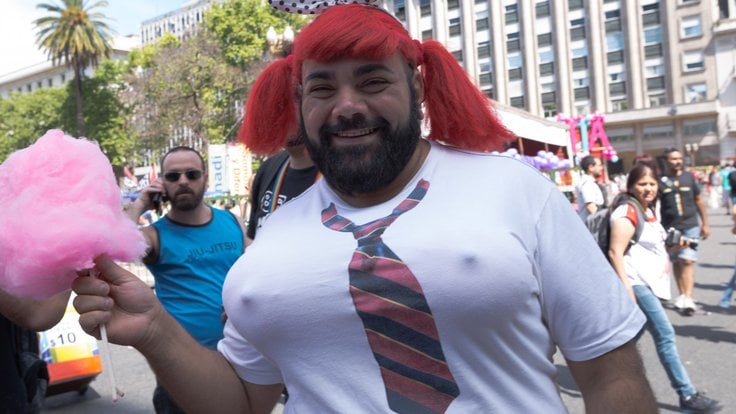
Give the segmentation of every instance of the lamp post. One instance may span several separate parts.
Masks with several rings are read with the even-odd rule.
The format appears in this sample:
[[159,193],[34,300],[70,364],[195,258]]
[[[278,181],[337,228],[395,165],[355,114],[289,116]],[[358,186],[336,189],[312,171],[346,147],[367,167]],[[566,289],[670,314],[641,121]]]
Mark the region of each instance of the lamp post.
[[285,57],[289,55],[291,51],[291,47],[294,40],[295,34],[291,27],[287,25],[282,34],[277,33],[273,26],[270,26],[266,34],[266,40],[268,48],[268,56],[267,57],[269,61],[275,58]]
[[696,167],[696,160],[695,156],[699,149],[699,145],[696,143],[689,143],[685,144],[685,151],[689,154],[689,156],[691,161],[692,167]]

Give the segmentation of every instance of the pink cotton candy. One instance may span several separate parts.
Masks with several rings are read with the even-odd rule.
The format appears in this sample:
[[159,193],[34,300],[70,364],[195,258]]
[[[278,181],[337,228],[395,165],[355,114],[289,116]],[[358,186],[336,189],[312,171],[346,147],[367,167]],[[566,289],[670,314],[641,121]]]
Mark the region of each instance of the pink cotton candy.
[[61,130],[50,130],[34,144],[27,148],[13,153],[0,167],[0,288],[13,295],[45,298],[69,288],[77,270],[91,268],[95,257],[106,254],[115,260],[134,261],[145,253],[145,242],[136,226],[122,211],[122,199],[110,163],[95,142],[66,136]]

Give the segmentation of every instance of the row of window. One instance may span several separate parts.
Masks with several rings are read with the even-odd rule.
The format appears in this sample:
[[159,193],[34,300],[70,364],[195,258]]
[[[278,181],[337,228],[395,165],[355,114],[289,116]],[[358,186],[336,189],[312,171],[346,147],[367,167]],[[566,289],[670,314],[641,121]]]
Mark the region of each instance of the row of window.
[[[60,82],[57,84],[60,86],[66,84],[66,74],[61,73],[59,78]],[[45,87],[51,87],[55,86],[53,78],[48,78],[45,83],[46,83]],[[25,85],[25,92],[33,92],[33,83],[29,83]],[[36,89],[40,89],[44,87],[44,82],[41,80],[35,82]],[[24,87],[20,86],[16,88],[16,91],[20,93],[24,92]]]
[[[682,123],[682,133],[684,137],[700,137],[717,132],[717,121],[713,118],[702,118],[700,119],[687,120]],[[675,134],[675,126],[671,123],[663,123],[665,124],[644,125],[642,129],[642,140],[667,139],[674,138]],[[609,139],[613,142],[622,142],[635,140],[634,128],[630,127],[622,128],[610,128],[606,131]]]

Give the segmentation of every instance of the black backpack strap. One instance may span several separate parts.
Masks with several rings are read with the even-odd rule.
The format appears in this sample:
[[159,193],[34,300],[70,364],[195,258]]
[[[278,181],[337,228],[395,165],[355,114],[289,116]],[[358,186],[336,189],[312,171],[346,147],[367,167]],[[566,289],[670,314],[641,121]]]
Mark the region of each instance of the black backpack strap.
[[630,245],[637,244],[643,232],[644,226],[647,220],[646,214],[643,208],[639,202],[635,198],[631,197],[628,202],[629,204],[633,205],[637,214],[637,222],[635,228],[635,232],[630,242]]
[[[284,150],[273,157],[273,162],[270,162],[264,165],[265,168],[262,174],[258,179],[257,198],[254,199],[253,206],[258,206],[262,198],[275,178],[284,163],[288,160],[289,156],[288,152]],[[259,174],[261,171],[259,168]],[[254,187],[256,186],[254,182]]]

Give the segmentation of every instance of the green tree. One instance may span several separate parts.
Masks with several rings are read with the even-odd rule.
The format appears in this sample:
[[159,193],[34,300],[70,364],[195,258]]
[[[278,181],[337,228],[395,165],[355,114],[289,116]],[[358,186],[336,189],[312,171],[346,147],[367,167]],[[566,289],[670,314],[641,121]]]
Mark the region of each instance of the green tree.
[[64,129],[64,125],[61,108],[67,96],[67,91],[62,87],[40,89],[28,94],[13,93],[6,99],[0,99],[0,138],[0,162],[4,161],[10,154],[20,149],[26,148],[34,143],[50,129]]
[[[134,152],[138,137],[138,133],[131,117],[132,109],[126,100],[129,86],[127,82],[127,75],[130,65],[125,61],[104,60],[97,67],[93,76],[84,80],[81,85],[85,97],[83,110],[85,115],[86,137],[99,143],[101,149],[115,166],[123,166],[136,157]],[[76,109],[74,86],[70,81],[67,85],[67,97],[62,106],[62,122],[65,128],[71,128],[74,124]]]
[[269,6],[266,2],[259,0],[228,0],[221,3],[215,3],[205,14],[205,25],[216,37],[228,63],[244,69],[250,65],[262,59],[267,48],[266,35],[269,27],[273,26],[278,32],[282,33],[288,24],[296,32],[310,21],[305,16],[282,12]]
[[107,1],[100,1],[88,6],[84,0],[61,0],[62,5],[42,3],[36,6],[45,10],[51,15],[42,17],[34,21],[37,31],[37,44],[46,51],[54,64],[61,62],[71,65],[74,72],[74,85],[75,89],[77,136],[85,135],[85,127],[83,109],[83,92],[82,81],[84,69],[89,66],[95,66],[101,57],[109,57],[112,51],[109,41],[111,31],[106,22],[104,14],[92,11],[98,7],[107,6]]
[[163,38],[153,49],[134,51],[131,63],[140,67],[135,77],[131,79],[131,86],[137,95],[134,107],[136,119],[140,120],[141,144],[155,155],[170,144],[169,139],[181,133],[190,134],[194,142],[209,143],[222,143],[235,133],[235,126],[239,124],[237,105],[241,102],[246,87],[252,80],[250,76],[239,69],[226,64],[216,40],[208,31],[204,30],[185,40],[173,42]]

